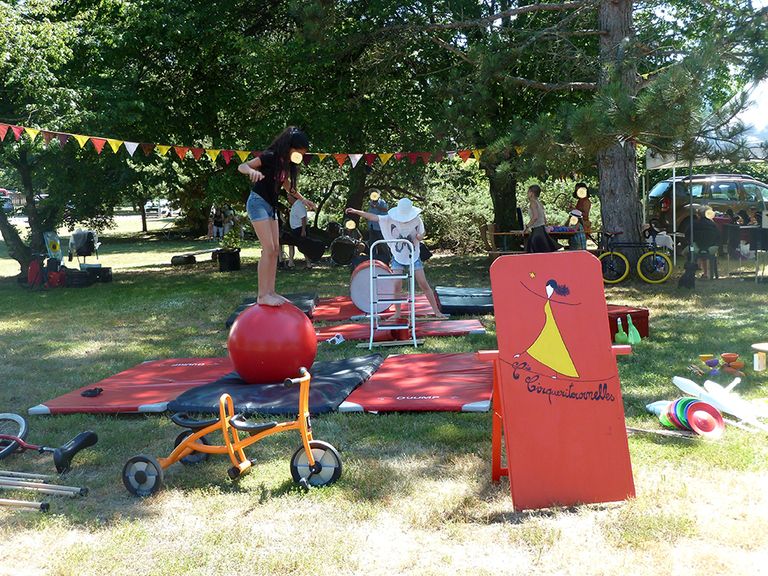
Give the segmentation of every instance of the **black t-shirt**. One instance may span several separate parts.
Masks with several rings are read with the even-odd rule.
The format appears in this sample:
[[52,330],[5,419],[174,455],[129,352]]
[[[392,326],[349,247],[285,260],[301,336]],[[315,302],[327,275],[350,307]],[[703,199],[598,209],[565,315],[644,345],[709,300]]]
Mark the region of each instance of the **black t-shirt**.
[[701,217],[694,221],[693,230],[693,241],[699,249],[705,251],[714,246],[719,246],[721,241],[719,229],[713,221],[705,217]]
[[277,211],[278,206],[278,192],[275,185],[276,174],[277,170],[276,166],[277,162],[274,153],[270,150],[266,150],[260,154],[261,165],[258,169],[265,177],[253,185],[252,191],[263,198]]

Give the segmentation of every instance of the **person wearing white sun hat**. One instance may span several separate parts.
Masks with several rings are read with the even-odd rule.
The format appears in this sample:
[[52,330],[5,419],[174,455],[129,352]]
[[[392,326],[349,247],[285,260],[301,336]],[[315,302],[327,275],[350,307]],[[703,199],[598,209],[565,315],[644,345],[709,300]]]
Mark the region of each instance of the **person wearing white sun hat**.
[[[414,247],[414,277],[432,307],[435,317],[442,318],[446,317],[440,310],[433,291],[427,280],[422,263],[419,257],[420,251],[420,241],[424,238],[425,232],[424,224],[420,216],[422,210],[414,206],[411,200],[407,198],[401,198],[395,207],[391,209],[384,215],[348,208],[344,212],[362,217],[371,222],[378,222],[385,240],[402,239],[407,239],[411,241]],[[401,243],[390,245],[392,256],[391,267],[394,272],[406,270],[410,268],[410,248]],[[398,303],[394,317],[400,317],[401,311]]]

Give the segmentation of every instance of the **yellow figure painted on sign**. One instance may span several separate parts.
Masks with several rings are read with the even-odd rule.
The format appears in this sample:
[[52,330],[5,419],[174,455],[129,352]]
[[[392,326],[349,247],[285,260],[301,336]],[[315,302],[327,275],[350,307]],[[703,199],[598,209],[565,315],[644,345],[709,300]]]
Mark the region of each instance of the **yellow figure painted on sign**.
[[551,307],[551,298],[554,293],[565,297],[569,292],[567,287],[558,285],[555,280],[549,280],[546,285],[547,300],[544,307],[545,323],[539,335],[527,351],[531,357],[560,374],[571,377],[579,376],[558,328]]

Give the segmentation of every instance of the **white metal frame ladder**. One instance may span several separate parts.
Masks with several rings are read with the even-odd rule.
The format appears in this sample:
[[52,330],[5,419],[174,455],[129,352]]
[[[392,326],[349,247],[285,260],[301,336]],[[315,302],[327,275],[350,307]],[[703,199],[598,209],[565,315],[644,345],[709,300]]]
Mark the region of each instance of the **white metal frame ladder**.
[[[369,315],[370,321],[369,351],[374,346],[374,335],[377,330],[405,330],[410,329],[412,342],[414,347],[418,346],[416,334],[415,297],[415,278],[414,273],[415,251],[414,245],[409,239],[378,240],[372,243],[370,247],[369,265],[370,311]],[[409,251],[409,266],[408,273],[380,273],[375,264],[375,247],[380,244],[394,245],[399,243],[405,244]],[[383,326],[379,323],[381,314],[377,311],[379,303],[398,304],[408,304],[408,321],[404,324],[387,324]],[[408,293],[406,298],[380,298],[377,283],[378,279],[401,280],[408,280]]]

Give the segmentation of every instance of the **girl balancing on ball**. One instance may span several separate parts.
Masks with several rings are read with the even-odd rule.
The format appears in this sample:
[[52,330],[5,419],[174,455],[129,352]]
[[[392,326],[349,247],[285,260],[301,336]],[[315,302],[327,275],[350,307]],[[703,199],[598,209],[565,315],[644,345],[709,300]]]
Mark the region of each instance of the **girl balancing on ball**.
[[253,185],[247,202],[247,212],[262,248],[262,252],[258,264],[258,305],[279,306],[288,301],[275,292],[276,273],[279,250],[279,227],[277,217],[279,196],[283,191],[305,204],[308,209],[316,209],[315,204],[303,197],[297,189],[298,169],[309,146],[308,138],[304,132],[295,127],[288,127],[276,137],[270,146],[257,157],[238,166],[238,171],[248,177]]

